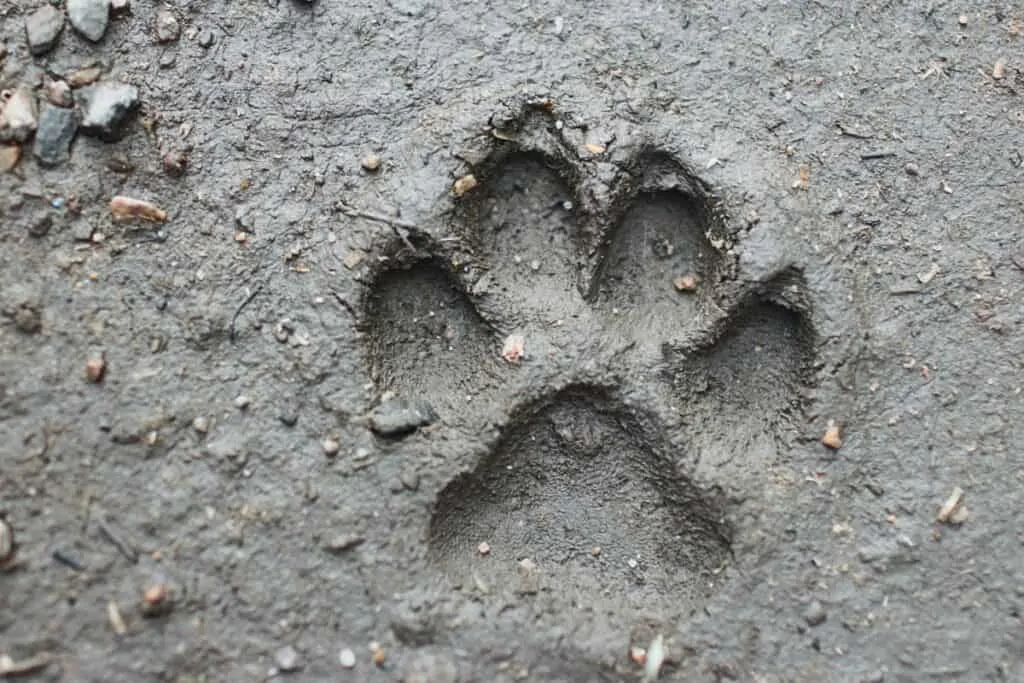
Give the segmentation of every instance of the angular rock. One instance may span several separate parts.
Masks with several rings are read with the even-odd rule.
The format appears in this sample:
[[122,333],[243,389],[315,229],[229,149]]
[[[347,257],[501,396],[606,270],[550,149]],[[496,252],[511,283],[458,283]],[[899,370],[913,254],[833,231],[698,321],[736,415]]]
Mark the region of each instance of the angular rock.
[[180,25],[173,12],[165,9],[158,12],[156,19],[156,28],[155,28],[157,40],[162,43],[174,42],[178,40],[181,32]]
[[123,125],[133,112],[137,109],[139,101],[137,88],[131,85],[103,83],[80,90],[80,101],[84,114],[82,125],[82,133],[108,141],[115,141],[123,137]]
[[25,19],[26,36],[30,52],[34,55],[41,55],[53,49],[57,43],[64,26],[64,14],[52,6],[47,4],[28,15]]
[[48,166],[56,166],[66,162],[70,159],[70,148],[78,129],[80,116],[77,110],[58,107],[51,105],[46,105],[42,111],[33,149],[34,154],[41,164]]
[[35,96],[30,88],[23,86],[15,90],[7,100],[0,115],[0,141],[11,142],[25,142],[37,128],[37,112]]
[[429,425],[439,418],[427,401],[420,399],[411,399],[395,398],[378,406],[370,416],[369,424],[372,430],[379,435],[388,437],[399,436],[412,432],[421,426]]
[[109,22],[109,0],[67,0],[66,7],[69,20],[75,30],[89,40],[93,42],[98,42],[103,38]]
[[0,145],[0,172],[9,172],[16,166],[21,156],[21,150],[19,146],[15,145]]

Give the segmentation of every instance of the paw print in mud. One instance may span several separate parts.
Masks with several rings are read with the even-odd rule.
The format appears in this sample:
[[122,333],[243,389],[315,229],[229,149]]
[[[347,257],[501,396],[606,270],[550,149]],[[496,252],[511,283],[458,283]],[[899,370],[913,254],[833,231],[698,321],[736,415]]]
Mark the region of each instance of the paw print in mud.
[[[386,248],[363,304],[370,373],[380,392],[429,401],[443,422],[491,440],[444,472],[429,526],[428,558],[456,584],[536,596],[552,609],[586,606],[603,615],[668,603],[683,613],[697,609],[718,586],[721,570],[731,561],[734,526],[722,487],[754,493],[779,453],[780,435],[798,410],[802,387],[811,370],[813,338],[800,274],[786,269],[764,282],[744,282],[738,278],[738,247],[710,189],[670,154],[649,150],[612,164],[565,143],[554,126],[541,123],[531,135],[503,142],[472,170],[477,185],[454,200],[454,208],[435,232],[415,231]],[[522,359],[512,364],[502,357],[503,344],[513,334],[525,341]]]

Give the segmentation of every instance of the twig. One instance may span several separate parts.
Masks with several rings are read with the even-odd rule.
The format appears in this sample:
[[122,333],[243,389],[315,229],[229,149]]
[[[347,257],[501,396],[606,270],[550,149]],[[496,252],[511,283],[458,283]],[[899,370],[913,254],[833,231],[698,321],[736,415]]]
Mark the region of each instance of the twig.
[[837,122],[837,126],[841,134],[841,135],[857,139],[871,139],[873,135],[858,132],[847,128],[841,123]]
[[863,160],[870,160],[896,156],[896,151],[876,151],[874,152],[869,152],[863,153],[859,156]]
[[97,520],[97,526],[104,538],[116,547],[131,563],[138,563],[138,553],[131,545],[117,534],[107,523],[102,517]]
[[263,289],[263,284],[260,284],[254,289],[238,307],[233,314],[229,327],[229,341],[234,342],[236,338],[236,323],[239,316],[246,306],[248,306]]
[[0,677],[16,677],[26,675],[43,668],[49,665],[53,659],[52,655],[44,652],[24,660],[16,661],[7,655],[0,655]]
[[379,213],[358,209],[343,203],[338,204],[344,214],[351,217],[362,218],[387,224],[393,227],[399,227],[407,229],[418,229],[418,226],[414,223],[397,218],[390,217]]
[[85,566],[76,559],[65,553],[59,550],[54,550],[52,554],[53,559],[62,564],[76,571],[85,571]]
[[338,206],[344,214],[350,217],[365,219],[384,223],[392,227],[396,234],[411,251],[416,253],[417,249],[409,240],[407,230],[418,230],[418,226],[414,223],[397,218],[391,217],[378,213],[354,208],[342,202],[338,202]]

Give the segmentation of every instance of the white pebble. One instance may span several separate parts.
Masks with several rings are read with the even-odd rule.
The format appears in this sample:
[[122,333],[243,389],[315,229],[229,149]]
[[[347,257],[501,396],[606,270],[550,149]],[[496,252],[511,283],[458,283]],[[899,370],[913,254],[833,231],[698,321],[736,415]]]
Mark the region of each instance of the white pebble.
[[354,668],[356,661],[355,653],[349,648],[343,648],[339,655],[339,661],[342,667],[348,669]]

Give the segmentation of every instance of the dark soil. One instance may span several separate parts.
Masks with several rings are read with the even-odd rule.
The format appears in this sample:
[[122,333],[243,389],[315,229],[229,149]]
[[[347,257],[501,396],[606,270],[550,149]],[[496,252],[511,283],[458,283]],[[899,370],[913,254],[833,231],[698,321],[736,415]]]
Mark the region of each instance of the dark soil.
[[[3,89],[42,82],[96,64],[104,81],[137,86],[142,107],[113,142],[78,135],[66,164],[41,167],[25,141],[20,162],[0,180],[0,516],[15,531],[16,553],[0,570],[0,668],[41,658],[29,681],[642,681],[645,669],[630,656],[662,636],[666,655],[660,681],[1016,681],[1024,678],[1023,458],[1012,437],[1023,418],[1024,285],[1024,9],[1001,4],[861,3],[855,9],[815,3],[525,3],[136,1],[92,44],[66,25],[54,50],[32,57],[25,42],[25,16],[43,2],[12,0],[0,8]],[[392,400],[429,403],[432,417],[384,436],[371,415]],[[108,202],[117,194],[152,201],[170,214],[165,224],[113,223]],[[181,38],[157,41],[157,12],[171,9]],[[956,486],[965,492],[955,524],[935,519]],[[510,334],[526,341],[521,361],[501,358]],[[154,584],[171,591],[164,604],[141,604]],[[842,428],[838,451],[820,443],[830,425]],[[106,361],[100,382],[87,378],[88,359]],[[127,629],[117,635],[112,603]]]

